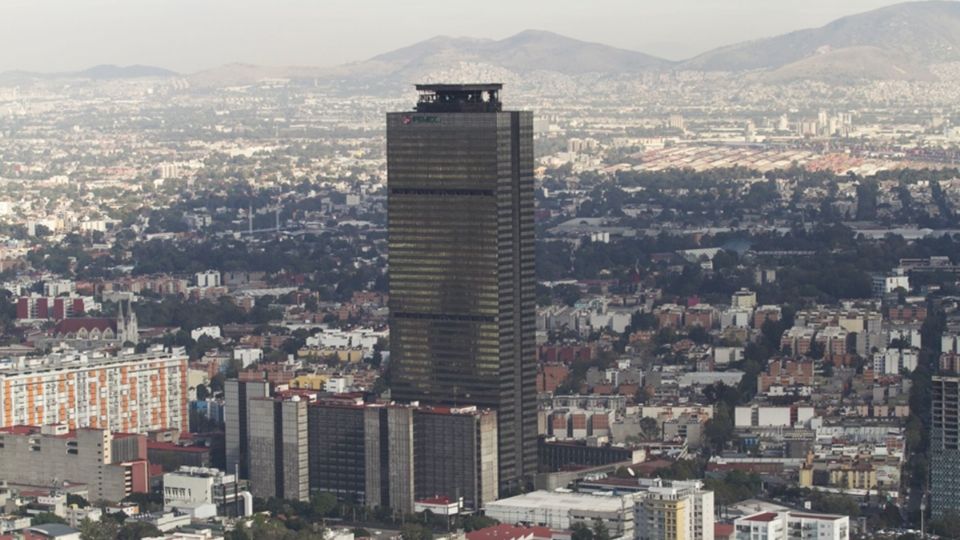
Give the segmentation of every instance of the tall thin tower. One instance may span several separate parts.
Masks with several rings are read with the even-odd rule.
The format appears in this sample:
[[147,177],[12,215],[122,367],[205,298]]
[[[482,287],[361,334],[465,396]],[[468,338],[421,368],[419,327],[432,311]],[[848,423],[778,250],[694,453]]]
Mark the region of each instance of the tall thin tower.
[[496,409],[498,417],[498,457],[500,493],[517,489],[536,472],[537,410],[535,384],[535,280],[533,145],[533,113],[503,110],[499,100],[500,84],[417,85],[420,96],[415,111],[387,114],[388,213],[390,276],[391,388],[394,399],[439,404],[471,404]]
[[932,400],[930,444],[930,498],[931,518],[940,519],[952,512],[960,511],[960,376],[953,375],[937,375],[932,378],[931,396]]

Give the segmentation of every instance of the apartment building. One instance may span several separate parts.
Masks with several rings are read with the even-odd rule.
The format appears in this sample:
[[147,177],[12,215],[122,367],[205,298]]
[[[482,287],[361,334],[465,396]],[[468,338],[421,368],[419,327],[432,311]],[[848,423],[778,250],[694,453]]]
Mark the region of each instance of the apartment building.
[[738,518],[734,521],[735,533],[735,540],[754,540],[758,538],[764,538],[768,540],[849,540],[850,534],[849,516],[805,513],[788,511],[789,512],[762,512]]
[[89,500],[119,501],[132,493],[145,493],[149,491],[145,436],[116,435],[105,429],[87,428],[71,430],[62,424],[38,426],[22,425],[0,428],[0,478],[12,483],[33,486],[49,486],[59,481],[86,485]]
[[244,516],[251,515],[253,510],[252,497],[239,483],[239,479],[233,474],[228,474],[217,469],[198,467],[181,467],[176,471],[165,473],[163,477],[163,489],[164,511],[175,511],[190,514],[191,518],[202,519],[218,516]]
[[634,494],[634,540],[714,540],[714,493],[704,489],[701,481],[664,481],[656,479],[640,491]]
[[142,354],[125,354],[110,356],[101,354],[59,353],[39,358],[20,358],[9,368],[0,370],[0,393],[4,407],[0,413],[0,426],[64,424],[70,429],[91,427],[130,433],[140,433],[171,428],[188,431],[187,384],[187,357],[183,351],[167,352],[156,350]]

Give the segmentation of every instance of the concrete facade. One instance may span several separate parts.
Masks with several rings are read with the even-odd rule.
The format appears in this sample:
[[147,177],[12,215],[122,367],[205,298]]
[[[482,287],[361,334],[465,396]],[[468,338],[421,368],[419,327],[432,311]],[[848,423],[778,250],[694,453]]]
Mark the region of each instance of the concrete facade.
[[248,424],[251,490],[254,496],[265,498],[272,497],[304,501],[309,499],[308,444],[307,431],[307,402],[297,396],[286,398],[252,398],[248,404]]
[[[89,500],[120,501],[132,492],[148,492],[146,452],[145,441],[141,440],[137,455],[114,455],[114,436],[108,431],[100,429],[81,429],[71,432],[63,425],[38,427],[18,426],[0,430],[0,478],[13,483],[37,486],[49,486],[57,482],[69,482],[87,485]],[[128,454],[122,448],[118,454]],[[118,458],[128,458],[121,462]]]

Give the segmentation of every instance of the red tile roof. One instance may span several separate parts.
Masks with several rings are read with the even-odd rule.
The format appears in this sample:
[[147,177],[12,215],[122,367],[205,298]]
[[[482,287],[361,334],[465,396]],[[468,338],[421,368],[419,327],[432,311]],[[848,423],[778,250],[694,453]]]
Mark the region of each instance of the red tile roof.
[[0,540],[47,540],[48,537],[43,535],[39,533],[34,532],[27,530],[29,531],[21,531],[15,535],[16,534],[6,534],[0,535]]
[[827,514],[806,514],[802,513],[790,512],[791,517],[811,519],[826,520],[838,520],[843,518],[844,516],[835,515]]
[[14,425],[0,428],[0,433],[4,433],[16,435],[29,435],[41,432],[39,428],[35,426],[23,425]]
[[523,527],[504,524],[496,525],[466,533],[467,540],[515,540],[528,537],[537,538],[548,539],[552,537],[551,529],[544,527]]
[[443,496],[438,496],[434,497],[426,498],[415,501],[422,504],[441,505],[450,505],[453,501],[449,497]]
[[54,328],[54,334],[59,334],[76,333],[81,329],[85,329],[89,332],[95,328],[102,332],[107,329],[111,329],[112,331],[116,331],[116,320],[107,318],[66,318],[58,322]]
[[207,447],[191,446],[183,446],[172,443],[151,441],[147,440],[147,450],[157,450],[190,453],[201,453],[208,452],[211,450]]
[[735,528],[733,524],[721,523],[715,523],[714,528],[714,538],[728,538],[732,536],[734,532]]
[[746,517],[745,520],[763,522],[769,522],[774,520],[777,518],[778,514],[771,512],[762,513]]

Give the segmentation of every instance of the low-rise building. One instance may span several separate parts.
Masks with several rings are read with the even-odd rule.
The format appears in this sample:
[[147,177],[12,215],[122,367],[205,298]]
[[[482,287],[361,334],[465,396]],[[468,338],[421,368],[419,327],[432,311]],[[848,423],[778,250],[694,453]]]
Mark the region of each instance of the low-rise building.
[[849,540],[850,534],[849,516],[806,513],[788,511],[786,512],[762,512],[738,518],[734,522],[736,540],[754,540],[758,538],[764,538],[768,540]]
[[541,491],[532,492],[487,503],[485,507],[485,515],[505,524],[521,524],[559,529],[569,529],[578,522],[591,527],[598,520],[610,531],[611,537],[615,538],[634,535],[634,515],[632,495],[617,496],[588,494],[565,491]]
[[241,490],[236,476],[216,469],[193,467],[182,467],[177,471],[164,474],[163,483],[164,510],[186,513],[195,519],[203,519],[218,516],[252,515],[252,496],[245,490]]
[[117,436],[104,429],[86,428],[70,431],[63,425],[50,425],[42,427],[18,426],[0,429],[0,478],[12,483],[36,486],[49,486],[58,480],[86,485],[91,500],[120,501],[132,493],[146,493],[149,489],[145,441],[143,436]]

